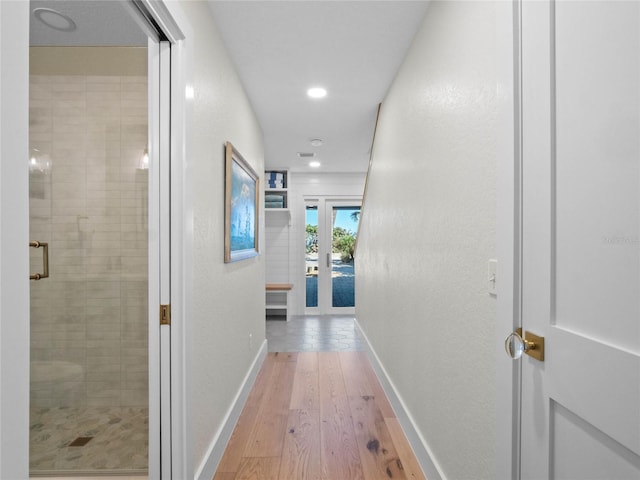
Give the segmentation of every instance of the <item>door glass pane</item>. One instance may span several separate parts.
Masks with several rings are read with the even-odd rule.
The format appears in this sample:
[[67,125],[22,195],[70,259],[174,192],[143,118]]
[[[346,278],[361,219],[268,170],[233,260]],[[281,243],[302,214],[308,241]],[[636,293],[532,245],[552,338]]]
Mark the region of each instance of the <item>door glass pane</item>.
[[332,307],[355,307],[355,291],[354,254],[356,237],[360,213],[360,206],[341,206],[332,208],[332,257],[331,261],[332,267],[331,281],[332,287]]
[[[141,36],[141,46],[100,47],[32,46],[30,70],[30,239],[48,243],[50,277],[31,282],[30,472],[34,473],[100,473],[145,472],[148,464],[148,281],[147,58],[146,37]],[[31,248],[31,273],[41,272],[44,264],[40,249]]]
[[308,206],[306,208],[306,249],[305,253],[306,285],[306,307],[318,307],[318,210],[317,206]]

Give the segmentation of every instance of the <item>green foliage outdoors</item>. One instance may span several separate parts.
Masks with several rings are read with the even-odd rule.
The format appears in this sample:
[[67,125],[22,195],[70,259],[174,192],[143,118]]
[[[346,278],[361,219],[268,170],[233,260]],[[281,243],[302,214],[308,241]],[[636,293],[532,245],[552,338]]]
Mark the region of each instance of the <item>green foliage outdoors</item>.
[[[341,227],[334,227],[333,232],[332,249],[332,253],[340,253],[342,262],[349,263],[354,261],[354,254],[356,237],[354,233]],[[306,253],[318,253],[318,229],[317,225],[310,225],[309,223],[306,227]],[[355,211],[351,215],[356,221],[359,217],[360,211]]]
[[343,237],[351,235],[353,236],[353,233],[341,227],[334,227],[333,230],[333,239],[334,249],[335,247],[336,241]]
[[354,262],[355,236],[349,231],[348,234],[341,236],[337,240],[334,236],[333,250],[341,253],[341,260],[346,263]]
[[341,227],[334,227],[333,232],[332,253],[341,253],[341,260],[344,262],[349,263],[354,260],[353,256],[355,247],[355,234],[352,232]]
[[317,225],[312,225],[306,224],[306,253],[318,253],[318,240]]

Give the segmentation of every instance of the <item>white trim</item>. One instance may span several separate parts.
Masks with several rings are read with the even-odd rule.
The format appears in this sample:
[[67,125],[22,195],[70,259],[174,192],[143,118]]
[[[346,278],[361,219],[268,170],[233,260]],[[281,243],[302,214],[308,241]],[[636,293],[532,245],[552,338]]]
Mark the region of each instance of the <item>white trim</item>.
[[[171,177],[170,173],[171,161],[171,99],[170,82],[171,72],[170,68],[171,48],[169,42],[160,42],[160,101],[159,112],[160,124],[158,160],[160,186],[159,197],[159,266],[160,304],[171,304]],[[160,328],[160,466],[161,478],[168,480],[172,479],[172,423],[171,400],[172,393],[171,354],[172,326],[163,324]],[[157,311],[157,306],[153,311]]]
[[[193,273],[193,196],[191,186],[191,167],[189,160],[193,99],[190,94],[193,90],[193,50],[187,46],[188,39],[193,38],[191,25],[178,2],[163,0],[137,0],[149,13],[171,43],[170,66],[170,96],[171,100],[170,135],[170,178],[171,200],[168,210],[171,219],[170,262],[171,275],[169,284],[172,323],[167,344],[170,354],[170,413],[171,435],[170,451],[171,471],[168,477],[182,479],[193,478],[194,465],[193,454],[192,418],[189,395],[191,364],[191,338],[189,321],[192,317]],[[158,478],[159,473],[150,471],[149,478]]]
[[412,416],[372,346],[368,338],[356,318],[355,325],[359,332],[365,340],[370,361],[384,391],[388,398],[400,424],[427,479],[432,480],[447,480],[431,449],[418,428]]
[[496,29],[498,68],[497,74],[498,84],[497,96],[500,106],[498,122],[497,205],[497,277],[496,362],[496,479],[519,479],[519,432],[520,372],[521,362],[513,362],[504,352],[504,339],[520,325],[520,234],[520,179],[521,175],[520,104],[520,71],[519,30],[520,0],[513,0],[509,2],[499,2],[497,10]]
[[0,478],[28,478],[29,432],[29,294],[28,201],[28,161],[29,23],[29,2],[12,2],[0,1],[0,277]]
[[[172,46],[171,65],[171,113],[171,223],[171,273],[172,332],[171,353],[172,397],[172,461],[173,479],[194,478],[194,451],[192,429],[192,415],[189,406],[192,400],[189,396],[192,370],[191,325],[193,302],[193,282],[194,209],[192,171],[190,156],[190,137],[192,130],[193,86],[193,51],[187,47],[185,41],[180,41]],[[192,38],[190,25],[172,3],[171,14],[188,38]]]
[[166,2],[168,0],[134,0],[142,5],[146,11],[150,13],[153,19],[166,37],[173,44],[185,39],[185,35],[180,27],[181,23],[176,21],[172,11],[167,7]]
[[215,434],[207,452],[205,459],[199,467],[195,476],[196,480],[211,480],[214,476],[223,454],[225,450],[251,390],[253,386],[254,382],[267,354],[267,340],[264,340],[233,401],[220,427]]
[[148,273],[148,320],[149,324],[148,339],[149,385],[148,397],[149,419],[148,441],[149,445],[148,469],[150,478],[160,478],[160,369],[159,365],[160,357],[160,347],[158,319],[158,306],[160,305],[159,266],[158,260],[159,256],[159,204],[160,186],[157,159],[157,153],[159,149],[159,101],[159,70],[159,43],[151,39],[148,42],[148,98],[154,100],[149,102],[148,116],[149,124],[148,128],[149,136],[149,182],[148,205],[149,210]]

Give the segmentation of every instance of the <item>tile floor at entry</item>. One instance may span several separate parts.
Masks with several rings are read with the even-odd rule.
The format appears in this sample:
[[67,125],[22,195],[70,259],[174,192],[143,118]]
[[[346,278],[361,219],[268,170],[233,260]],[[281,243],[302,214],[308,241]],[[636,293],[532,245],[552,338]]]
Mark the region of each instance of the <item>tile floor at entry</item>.
[[289,321],[279,320],[266,320],[266,335],[269,352],[313,352],[342,351],[364,351],[364,341],[356,328],[354,316],[342,315],[322,315],[314,316],[292,315]]

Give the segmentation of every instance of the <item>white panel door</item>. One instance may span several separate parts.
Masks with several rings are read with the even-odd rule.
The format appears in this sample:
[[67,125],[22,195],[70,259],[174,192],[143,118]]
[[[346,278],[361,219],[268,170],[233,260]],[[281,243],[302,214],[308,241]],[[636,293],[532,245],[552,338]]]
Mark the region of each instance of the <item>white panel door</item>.
[[524,1],[522,5],[522,145],[523,171],[522,320],[524,330],[546,337],[546,359],[542,362],[525,355],[522,359],[521,475],[523,479],[640,479],[640,88],[640,3],[634,1]]

